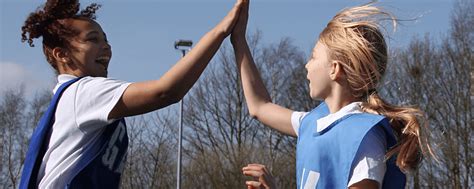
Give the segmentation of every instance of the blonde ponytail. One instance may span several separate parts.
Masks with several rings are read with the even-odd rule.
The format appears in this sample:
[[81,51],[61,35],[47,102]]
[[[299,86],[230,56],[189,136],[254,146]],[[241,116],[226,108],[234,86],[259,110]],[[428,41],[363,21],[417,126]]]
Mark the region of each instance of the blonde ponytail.
[[423,112],[419,109],[411,107],[404,107],[392,105],[386,102],[375,92],[367,96],[367,101],[362,103],[362,109],[366,112],[380,114],[388,118],[391,126],[398,140],[397,144],[387,152],[386,159],[387,159],[396,154],[397,158],[396,162],[400,169],[406,172],[414,171],[420,163],[423,157],[423,154],[432,154],[427,137],[423,135],[422,130],[427,129],[427,122]]

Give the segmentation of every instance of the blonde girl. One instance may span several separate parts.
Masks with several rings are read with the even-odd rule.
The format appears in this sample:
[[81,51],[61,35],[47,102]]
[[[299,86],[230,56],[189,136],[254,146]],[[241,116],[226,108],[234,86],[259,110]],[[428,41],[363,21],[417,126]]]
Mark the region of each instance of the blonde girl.
[[[245,34],[248,15],[248,3],[242,12],[230,38],[235,51],[236,61],[240,70],[243,88],[250,114],[264,124],[283,133],[297,138],[297,171],[297,188],[404,188],[406,180],[405,173],[417,168],[422,156],[421,150],[427,145],[420,134],[424,124],[423,113],[418,109],[393,105],[386,102],[378,95],[377,88],[387,68],[387,46],[378,23],[382,20],[396,21],[390,14],[370,4],[345,9],[336,14],[329,22],[320,35],[306,66],[311,98],[315,100],[323,100],[321,104],[309,112],[297,112],[278,105],[272,102],[255,65],[245,38]],[[258,164],[251,164],[243,168],[243,174],[259,178],[246,183],[250,187],[272,188],[274,185],[265,167]]]

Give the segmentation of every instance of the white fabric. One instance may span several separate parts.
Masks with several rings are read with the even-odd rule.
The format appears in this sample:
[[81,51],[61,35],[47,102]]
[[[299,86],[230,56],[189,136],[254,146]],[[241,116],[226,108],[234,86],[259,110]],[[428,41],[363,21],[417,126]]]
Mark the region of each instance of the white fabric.
[[[96,77],[84,77],[67,88],[59,100],[55,115],[55,121],[49,134],[50,140],[38,176],[39,188],[63,188],[65,183],[71,176],[71,170],[81,156],[84,149],[95,142],[107,125],[116,120],[109,120],[108,116],[110,112],[121,97],[123,93],[130,83],[108,78]],[[53,91],[55,94],[60,85],[77,77],[63,74],[58,76],[58,83]]]
[[[380,189],[386,169],[384,159],[386,144],[382,128],[377,128],[371,130],[362,141],[358,151],[354,160],[354,162],[359,162],[352,168],[352,176],[348,184],[348,187],[355,183],[359,182],[365,179],[376,180],[379,184]],[[339,119],[347,115],[357,113],[362,113],[362,110],[360,106],[361,102],[354,102],[345,106],[338,111],[317,120],[317,133],[323,130]],[[302,119],[310,112],[295,112],[292,113],[291,120],[292,126],[297,136]]]
[[334,113],[328,115],[317,120],[317,132],[320,132],[329,126],[335,121],[349,114],[360,113],[362,113],[362,111],[360,107],[361,102],[354,102],[345,106],[338,111]]
[[296,112],[296,111],[291,114],[291,123],[294,130],[297,136],[299,136],[299,131],[300,123],[302,120],[309,112]]
[[384,157],[385,153],[386,145],[385,133],[381,127],[375,127],[374,129],[370,130],[362,141],[358,151],[354,160],[354,162],[358,162],[352,170],[352,176],[348,184],[350,186],[365,179],[376,180],[379,184],[379,188],[381,188],[384,177],[386,170],[386,165],[384,161]]

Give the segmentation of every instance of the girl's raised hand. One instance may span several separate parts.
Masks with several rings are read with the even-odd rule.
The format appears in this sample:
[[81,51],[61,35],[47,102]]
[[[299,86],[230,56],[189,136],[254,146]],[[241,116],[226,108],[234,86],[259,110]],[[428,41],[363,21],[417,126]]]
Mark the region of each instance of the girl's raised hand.
[[232,32],[231,39],[232,43],[237,42],[235,41],[240,40],[245,39],[249,13],[249,8],[250,0],[244,0],[243,3],[237,22],[234,27]]
[[237,0],[237,1],[234,6],[229,12],[216,27],[219,33],[224,35],[224,37],[227,37],[232,31],[239,17],[240,13],[242,9],[245,5],[247,1],[248,0]]

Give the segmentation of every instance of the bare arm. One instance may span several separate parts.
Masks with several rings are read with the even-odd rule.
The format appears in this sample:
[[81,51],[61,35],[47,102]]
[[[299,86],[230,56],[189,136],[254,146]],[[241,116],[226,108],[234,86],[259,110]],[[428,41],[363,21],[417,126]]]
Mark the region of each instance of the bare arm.
[[246,3],[242,10],[233,32],[231,40],[234,48],[236,59],[241,76],[244,93],[250,114],[264,124],[287,135],[296,136],[296,134],[291,124],[291,115],[293,111],[273,103],[265,87],[258,71],[255,65],[245,37],[246,28],[248,16],[248,3]]
[[109,118],[119,118],[141,114],[165,107],[181,100],[194,84],[219,48],[222,42],[230,33],[234,26],[243,3],[242,0],[238,0],[234,7],[222,21],[214,28],[202,37],[201,39],[193,49],[158,80],[133,83],[125,90],[121,98],[109,114]]

